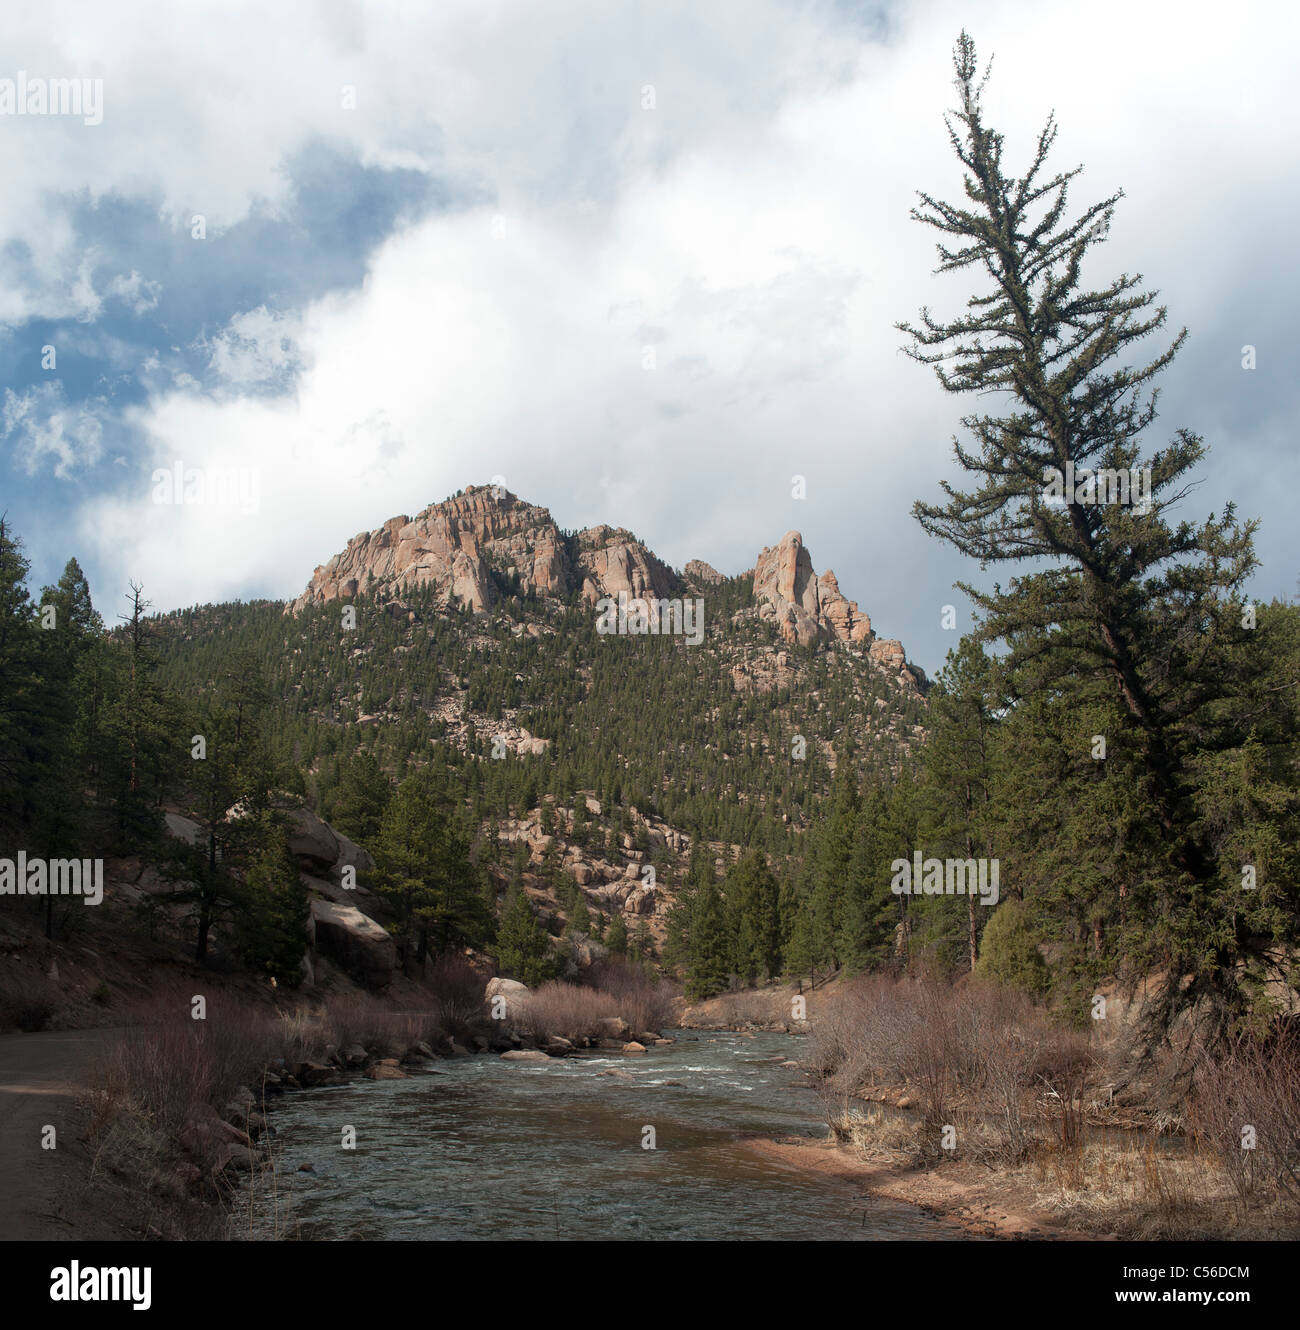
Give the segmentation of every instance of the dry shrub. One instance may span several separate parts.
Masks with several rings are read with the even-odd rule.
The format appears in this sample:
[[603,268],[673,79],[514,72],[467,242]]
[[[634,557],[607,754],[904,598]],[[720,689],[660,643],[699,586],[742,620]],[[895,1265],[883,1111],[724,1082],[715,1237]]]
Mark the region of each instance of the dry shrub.
[[[1278,1202],[1288,1213],[1300,1213],[1300,1034],[1282,1025],[1263,1038],[1240,1034],[1217,1053],[1202,1048],[1197,1059],[1190,1110],[1193,1133],[1198,1145],[1213,1156],[1230,1181],[1243,1214],[1254,1203]],[[1243,1143],[1253,1139],[1253,1149]]]
[[105,1052],[100,1080],[102,1087],[129,1101],[153,1122],[173,1134],[182,1131],[196,1103],[222,1109],[240,1083],[253,1083],[279,1047],[278,1032],[257,1007],[222,999],[211,1000],[204,1020],[194,1020],[187,1016],[162,1020],[122,1033]]
[[617,956],[611,956],[590,965],[582,976],[583,984],[610,996],[616,1003],[614,1014],[622,1017],[634,1033],[659,1032],[673,1023],[678,990],[675,985],[651,975],[639,966]]
[[0,1031],[19,1030],[30,1033],[45,1030],[55,1015],[61,998],[60,989],[44,975],[14,964],[4,976],[0,996]]
[[431,994],[433,1013],[437,1021],[437,1034],[445,1033],[464,1041],[484,1020],[484,977],[465,956],[447,954],[436,959],[428,968],[421,983]]
[[578,1043],[599,1037],[601,1020],[618,1016],[617,1001],[611,994],[588,987],[560,981],[552,981],[542,985],[527,997],[519,1024],[521,1031],[540,1041],[550,1036],[557,1036]]
[[759,992],[723,993],[709,1002],[713,1016],[724,1028],[741,1029],[747,1026],[761,1027],[777,1023],[784,1024],[789,1018],[789,1004],[781,997]]
[[[219,1221],[217,1215],[189,1202],[186,1185],[177,1171],[187,1144],[202,1154],[220,1145],[214,1137],[186,1137],[187,1127],[207,1109],[219,1114],[241,1083],[256,1085],[258,1075],[280,1046],[279,1033],[259,1009],[242,1002],[213,998],[203,1021],[183,1016],[158,1019],[116,1036],[96,1057],[90,1089],[81,1102],[93,1157],[92,1176],[104,1170],[122,1176],[164,1229],[178,1236],[198,1236]],[[204,1172],[213,1160],[198,1156],[195,1161]]]
[[1083,1038],[1057,1028],[1023,995],[972,981],[955,988],[932,978],[898,978],[876,975],[849,982],[823,1007],[814,1026],[811,1052],[806,1064],[820,1087],[827,1111],[845,1113],[852,1098],[873,1086],[905,1087],[916,1096],[923,1125],[935,1139],[942,1125],[957,1125],[959,1141],[973,1152],[1020,1160],[1032,1146],[1041,1113],[1034,1108],[1034,1089],[1060,1120],[1064,1140],[1076,1144],[1083,1106],[1082,1091],[1091,1062]]

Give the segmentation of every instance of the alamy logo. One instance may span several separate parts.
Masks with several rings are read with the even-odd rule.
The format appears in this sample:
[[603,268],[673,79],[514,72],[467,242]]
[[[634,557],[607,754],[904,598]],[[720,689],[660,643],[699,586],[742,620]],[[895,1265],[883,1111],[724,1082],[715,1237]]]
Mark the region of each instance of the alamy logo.
[[1043,467],[1044,497],[1051,504],[1114,504],[1133,507],[1135,514],[1144,515],[1151,510],[1151,467],[1123,469],[1075,469],[1074,461],[1067,461],[1064,472],[1054,467]]
[[197,505],[238,505],[245,516],[256,514],[260,507],[260,471],[255,468],[188,468],[177,459],[170,470],[159,468],[152,473],[152,499],[155,504]]
[[86,905],[99,905],[103,898],[103,860],[53,859],[28,858],[26,851],[19,851],[16,859],[0,858],[0,895],[26,895],[31,896],[82,895]]
[[102,78],[29,78],[25,70],[19,70],[16,79],[0,78],[0,115],[34,116],[59,115],[80,116],[86,126],[97,126],[103,121],[103,95]]
[[68,1267],[56,1267],[51,1272],[51,1301],[108,1301],[131,1302],[134,1310],[148,1310],[151,1305],[151,1267],[81,1267],[79,1261],[73,1260]]
[[600,615],[596,628],[597,634],[638,635],[684,635],[689,645],[699,645],[704,639],[704,603],[702,598],[686,599],[655,599],[629,598],[626,591],[620,591],[617,598],[603,597],[595,603]]
[[891,863],[891,890],[898,895],[978,895],[983,906],[995,906],[999,898],[1000,861],[996,859],[923,859],[922,851],[916,850],[911,860],[897,859]]

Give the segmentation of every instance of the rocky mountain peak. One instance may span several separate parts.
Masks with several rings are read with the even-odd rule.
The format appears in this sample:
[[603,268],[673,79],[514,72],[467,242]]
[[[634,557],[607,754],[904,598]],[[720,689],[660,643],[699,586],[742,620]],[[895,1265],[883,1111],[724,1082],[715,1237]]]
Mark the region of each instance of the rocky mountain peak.
[[526,503],[501,486],[472,486],[461,493],[424,509],[414,517],[396,515],[376,530],[355,535],[343,550],[315,570],[304,592],[286,608],[295,615],[307,606],[379,592],[396,595],[407,589],[431,585],[446,608],[490,609],[499,594],[493,570],[517,582],[524,594],[563,595],[576,590],[591,604],[603,596],[671,596],[678,588],[680,580],[628,531],[601,524],[577,534],[576,555],[546,508]]
[[[343,550],[315,570],[304,592],[285,609],[294,615],[307,606],[371,594],[397,595],[410,588],[432,586],[444,607],[486,611],[498,599],[503,577],[527,594],[562,596],[576,592],[590,605],[605,597],[670,598],[693,586],[697,592],[724,579],[712,566],[694,559],[686,565],[684,581],[628,530],[601,523],[568,538],[555,523],[548,509],[525,502],[501,486],[473,486],[412,516],[395,515],[377,529],[354,536]],[[806,644],[828,639],[866,647],[871,659],[887,669],[908,670],[901,642],[876,639],[868,616],[841,592],[833,570],[817,574],[800,532],[793,530],[759,553],[752,574],[759,617],[774,622],[788,642]]]
[[798,531],[788,531],[776,545],[762,549],[753,570],[755,596],[758,602],[760,617],[775,623],[787,641],[808,645],[824,637],[866,646],[871,659],[885,668],[907,670],[905,653],[900,641],[876,638],[869,617],[841,593],[835,573],[829,569],[819,576],[813,568],[811,556]]

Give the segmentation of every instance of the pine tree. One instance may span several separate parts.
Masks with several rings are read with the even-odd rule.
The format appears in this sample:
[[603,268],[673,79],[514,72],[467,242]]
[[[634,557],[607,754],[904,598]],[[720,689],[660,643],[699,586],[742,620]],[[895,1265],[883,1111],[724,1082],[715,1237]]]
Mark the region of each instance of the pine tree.
[[498,973],[506,977],[512,977],[532,988],[550,978],[552,969],[548,959],[549,946],[546,933],[539,924],[526,892],[521,889],[510,894],[500,925],[496,944]]
[[710,880],[699,889],[692,918],[689,957],[684,991],[688,1000],[696,1001],[713,996],[727,988],[730,980],[730,963],[731,941],[722,897],[716,885]]
[[344,766],[330,809],[330,821],[340,831],[358,844],[369,847],[378,835],[384,813],[393,794],[394,786],[374,753],[360,750]]
[[[1246,644],[1240,590],[1254,565],[1253,522],[1240,525],[1231,504],[1199,525],[1168,522],[1168,511],[1189,492],[1188,475],[1206,452],[1201,437],[1181,428],[1167,446],[1144,457],[1141,436],[1157,417],[1153,382],[1183,345],[1185,329],[1154,359],[1133,368],[1122,357],[1166,324],[1166,310],[1128,273],[1093,291],[1080,282],[1096,247],[1108,236],[1119,192],[1066,219],[1067,190],[1082,168],[1043,176],[1058,127],[1049,116],[1028,166],[1016,177],[1003,172],[1003,135],[985,124],[974,44],[963,31],[953,54],[959,105],[947,125],[971,207],[956,207],[923,192],[913,217],[941,232],[939,272],[976,269],[992,286],[971,296],[966,317],[940,322],[923,309],[919,327],[901,323],[912,357],[933,367],[945,390],[1005,397],[1009,414],[964,416],[978,450],[955,444],[956,461],[977,483],[969,492],[943,482],[947,503],[915,506],[922,527],[984,564],[1050,559],[1052,568],[1014,576],[1006,590],[963,587],[983,613],[982,638],[1007,642],[1009,675],[1017,696],[1050,692],[1063,707],[1104,679],[1121,702],[1123,729],[1109,739],[1133,766],[1158,844],[1138,902],[1147,926],[1147,958],[1168,974],[1152,1036],[1160,1034],[1178,1007],[1207,996],[1225,1018],[1239,958],[1249,945],[1240,922],[1223,928],[1233,903],[1213,888],[1217,867],[1195,821],[1189,778],[1193,755],[1223,735],[1216,714],[1244,681],[1224,675],[1224,662]],[[1133,871],[1152,859],[1147,827],[1134,823]],[[1122,501],[1145,474],[1150,477],[1148,502]],[[1050,501],[1072,471],[1084,482],[1080,490]],[[1104,503],[1083,476],[1101,472]]]
[[414,773],[399,786],[384,814],[374,848],[376,889],[393,903],[399,916],[395,927],[403,954],[422,965],[431,950],[440,955],[457,946],[477,946],[485,942],[489,928],[481,885],[469,860],[469,844],[453,824],[438,790],[427,771]]
[[308,949],[307,920],[309,910],[308,893],[280,828],[273,819],[262,826],[263,847],[256,855],[247,873],[241,895],[241,907],[236,916],[236,941],[244,957],[258,969],[274,978],[280,986],[296,988],[303,977],[302,960]]
[[[922,756],[924,777],[923,812],[927,854],[973,860],[996,857],[991,840],[991,805],[995,781],[996,717],[1000,700],[993,677],[993,664],[976,638],[966,636],[949,658],[931,693],[931,727]],[[953,953],[943,958],[949,967],[974,971],[978,958],[978,944],[987,911],[972,893],[965,898],[934,897],[921,900],[929,913],[941,916],[946,926],[940,939]]]
[[751,987],[781,973],[781,948],[779,899],[780,889],[761,852],[755,850],[743,857],[728,874],[724,886],[724,894],[733,942],[733,970],[743,985]]

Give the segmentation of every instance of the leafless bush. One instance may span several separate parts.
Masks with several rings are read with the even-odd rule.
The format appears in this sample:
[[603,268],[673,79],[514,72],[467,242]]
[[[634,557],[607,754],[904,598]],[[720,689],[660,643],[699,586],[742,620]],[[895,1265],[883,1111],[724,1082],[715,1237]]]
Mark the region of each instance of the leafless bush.
[[0,1031],[17,1029],[30,1033],[46,1029],[56,1013],[61,995],[57,986],[43,975],[32,973],[15,966],[5,974],[0,992]]
[[238,1085],[253,1081],[279,1048],[278,1036],[258,1008],[226,1000],[212,1000],[204,1019],[194,1020],[187,1016],[157,1021],[122,1034],[105,1051],[98,1080],[116,1098],[127,1100],[156,1124],[171,1133],[179,1133],[187,1123],[196,1104],[222,1108]]
[[123,1177],[139,1199],[155,1212],[165,1228],[182,1236],[215,1224],[216,1216],[191,1202],[179,1165],[187,1153],[206,1172],[222,1142],[217,1134],[194,1129],[196,1123],[222,1110],[242,1083],[256,1084],[258,1074],[280,1046],[279,1034],[258,1008],[236,1001],[212,998],[204,1020],[177,1015],[158,1019],[119,1035],[101,1050],[92,1069],[91,1087],[81,1099],[95,1174],[105,1170]]
[[584,984],[611,996],[617,1004],[616,1013],[624,1019],[634,1033],[661,1031],[672,1023],[678,991],[675,985],[646,973],[644,969],[616,955],[591,964],[582,976]]
[[432,1008],[438,1027],[433,1033],[446,1033],[463,1040],[484,1020],[484,977],[464,956],[447,954],[437,959],[428,967],[422,983],[432,997]]
[[1238,1035],[1220,1053],[1202,1049],[1198,1055],[1189,1113],[1196,1142],[1213,1155],[1231,1182],[1243,1213],[1257,1199],[1278,1199],[1293,1211],[1300,1211],[1300,1037],[1281,1026],[1266,1038]]
[[600,1021],[619,1015],[617,998],[603,991],[561,981],[553,981],[542,985],[527,997],[519,1025],[522,1030],[536,1039],[543,1040],[549,1036],[557,1036],[575,1043],[598,1037],[601,1031]]
[[1082,1081],[1090,1064],[1084,1039],[1053,1027],[1026,997],[972,981],[955,988],[937,980],[868,976],[846,985],[818,1014],[807,1064],[829,1110],[844,1113],[851,1098],[873,1087],[907,1087],[929,1135],[945,1125],[959,1125],[959,1138],[973,1150],[1019,1160],[1029,1151],[1038,1125],[1033,1090],[1044,1085],[1066,1105],[1058,1114],[1072,1132],[1082,1109]]

